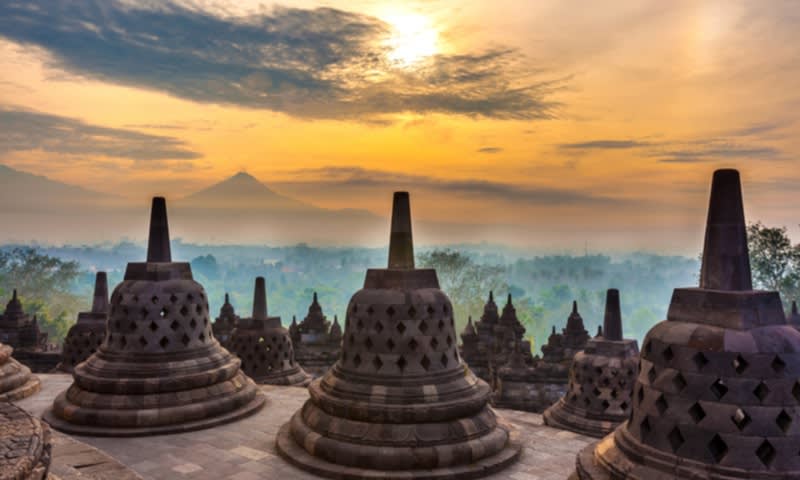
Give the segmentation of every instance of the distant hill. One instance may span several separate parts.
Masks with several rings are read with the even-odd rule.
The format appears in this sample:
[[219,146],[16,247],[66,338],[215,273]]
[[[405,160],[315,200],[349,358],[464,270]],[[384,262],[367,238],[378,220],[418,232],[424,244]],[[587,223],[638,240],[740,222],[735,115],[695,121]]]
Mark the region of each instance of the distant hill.
[[120,198],[52,180],[45,177],[17,170],[4,165],[0,165],[0,205],[3,210],[14,210],[18,212],[52,211],[70,209],[92,205],[104,204],[108,202],[117,203]]

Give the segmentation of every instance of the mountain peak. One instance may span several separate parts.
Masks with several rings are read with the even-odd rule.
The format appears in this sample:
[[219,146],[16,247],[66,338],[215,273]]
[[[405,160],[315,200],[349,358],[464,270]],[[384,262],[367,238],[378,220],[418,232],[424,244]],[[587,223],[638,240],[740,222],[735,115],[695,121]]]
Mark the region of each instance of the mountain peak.
[[195,207],[212,208],[224,208],[228,207],[244,209],[289,210],[294,211],[311,209],[315,208],[294,199],[278,194],[252,175],[243,170],[232,176],[184,198],[182,203]]
[[259,182],[258,181],[254,176],[253,176],[245,171],[239,171],[239,172],[229,178],[228,180],[237,180],[242,181],[242,180]]

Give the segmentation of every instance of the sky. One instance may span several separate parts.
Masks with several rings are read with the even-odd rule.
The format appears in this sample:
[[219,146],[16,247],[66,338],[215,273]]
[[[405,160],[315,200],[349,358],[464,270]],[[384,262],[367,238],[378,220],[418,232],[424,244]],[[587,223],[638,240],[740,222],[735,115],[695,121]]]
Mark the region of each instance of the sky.
[[[546,240],[569,248],[591,244],[699,252],[711,172],[723,166],[741,170],[748,220],[786,226],[799,241],[796,193],[800,184],[798,111],[800,98],[800,11],[794,1],[543,0],[534,2],[437,0],[396,2],[382,0],[257,2],[253,1],[90,1],[8,0],[0,3],[0,164],[137,202],[157,193],[178,199],[244,170],[279,192],[322,208],[362,208],[386,216],[391,190],[411,190],[415,220],[479,225],[488,230],[509,225],[534,225]],[[535,244],[536,238],[512,238],[508,243]]]

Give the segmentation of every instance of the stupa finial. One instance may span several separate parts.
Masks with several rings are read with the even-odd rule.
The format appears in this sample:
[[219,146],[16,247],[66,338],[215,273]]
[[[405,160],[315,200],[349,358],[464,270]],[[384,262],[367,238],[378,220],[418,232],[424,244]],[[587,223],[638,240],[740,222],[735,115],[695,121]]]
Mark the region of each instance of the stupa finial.
[[388,268],[393,269],[414,269],[414,255],[409,196],[408,192],[394,192],[393,203]]
[[572,306],[572,312],[573,314],[577,314],[578,312],[577,305],[577,301],[574,300]]
[[713,176],[707,221],[700,279],[700,287],[705,289],[735,291],[752,290],[752,284],[740,179],[739,172],[733,169],[721,169],[715,171]]
[[152,201],[150,227],[147,257],[147,262],[171,262],[171,252],[165,197],[154,197]]
[[265,280],[263,276],[256,277],[255,285],[252,318],[262,320],[267,319],[267,302]]
[[619,292],[617,289],[608,289],[606,299],[605,313],[603,329],[603,335],[606,340],[618,341],[622,340],[622,325]]
[[91,311],[95,313],[104,313],[108,311],[108,294],[107,275],[105,271],[96,272],[96,277],[94,289],[94,293],[92,307]]

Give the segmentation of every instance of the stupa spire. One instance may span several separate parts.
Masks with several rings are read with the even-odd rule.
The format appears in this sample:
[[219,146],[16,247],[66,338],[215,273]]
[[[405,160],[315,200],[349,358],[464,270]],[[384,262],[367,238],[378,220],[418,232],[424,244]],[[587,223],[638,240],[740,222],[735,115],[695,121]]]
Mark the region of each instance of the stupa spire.
[[700,280],[700,287],[704,289],[736,291],[752,290],[752,284],[740,179],[738,171],[731,169],[721,169],[714,172],[712,183],[706,229]]
[[171,262],[171,252],[165,197],[153,197],[152,202],[151,215],[147,259],[147,263],[156,262]]
[[388,267],[391,269],[414,269],[414,255],[409,196],[408,192],[394,192],[393,203]]
[[96,278],[95,282],[92,309],[91,311],[95,313],[104,313],[108,311],[108,293],[107,276],[106,272],[101,271],[96,273]]
[[617,341],[622,340],[622,325],[620,305],[619,292],[617,289],[609,289],[607,292],[604,322],[603,329],[603,335],[606,340],[610,340]]
[[268,313],[265,280],[262,276],[256,277],[254,292],[254,296],[252,318],[258,320],[263,320],[267,319]]

